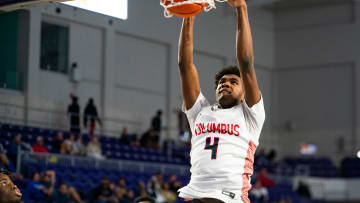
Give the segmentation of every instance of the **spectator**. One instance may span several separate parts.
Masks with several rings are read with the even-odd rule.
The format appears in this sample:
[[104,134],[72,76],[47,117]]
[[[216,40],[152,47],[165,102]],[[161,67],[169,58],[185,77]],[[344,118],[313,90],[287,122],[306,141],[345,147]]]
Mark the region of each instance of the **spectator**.
[[27,185],[25,193],[26,197],[25,199],[26,199],[30,202],[35,202],[39,200],[39,201],[45,199],[44,193],[40,190],[39,191],[39,187],[45,187],[40,182],[40,174],[37,172],[35,172],[32,176],[31,180]]
[[130,139],[128,132],[127,134],[127,129],[128,128],[124,127],[122,129],[120,140],[121,144],[129,145],[131,142],[131,137]]
[[51,202],[54,197],[53,198],[55,187],[55,183],[56,181],[55,176],[55,172],[53,171],[45,171],[43,174],[35,173],[34,172],[32,182],[30,182],[27,186],[26,190],[26,194],[28,195],[27,199],[29,199],[29,202],[43,202],[43,201],[47,202]]
[[126,189],[127,188],[117,187],[114,192],[115,192],[115,195],[118,200],[119,203],[125,203],[128,201],[124,200],[125,193],[126,195]]
[[69,193],[68,188],[68,187],[65,183],[61,183],[58,189],[59,190],[55,192],[54,196],[53,200],[54,198],[54,203],[69,203],[70,201]]
[[101,180],[101,184],[98,187],[94,189],[92,193],[93,195],[93,203],[116,203],[117,201],[117,199],[114,193],[113,189],[114,187],[110,181],[107,177],[105,177]]
[[276,149],[272,149],[267,156],[268,161],[271,163],[273,163],[275,161],[277,154],[275,150]]
[[134,203],[155,203],[155,200],[152,198],[147,196],[145,197],[139,197],[134,200]]
[[152,119],[151,124],[151,128],[154,130],[155,136],[152,136],[152,142],[153,144],[157,144],[159,143],[160,135],[161,137],[162,120],[161,121],[162,111],[160,110],[158,110],[156,114]]
[[263,201],[267,201],[269,198],[269,196],[267,188],[262,185],[261,181],[257,180],[254,187],[250,190],[250,194],[256,199],[254,200]]
[[32,149],[35,153],[36,152],[48,153],[48,151],[46,147],[44,146],[44,142],[43,137],[39,136],[38,136],[36,140],[36,144],[35,144]]
[[72,154],[72,144],[70,143],[73,143],[69,140],[65,140],[61,146],[60,153],[60,154],[64,154],[68,155]]
[[129,134],[127,128],[125,127],[124,126],[120,135],[120,142],[121,144],[130,145],[136,147],[140,146],[140,144],[137,139],[137,135],[135,134]]
[[58,191],[55,187],[56,181],[56,175],[55,171],[48,170],[42,173],[34,173],[31,182],[27,184],[26,193],[29,196],[25,199],[29,199],[29,202],[44,202],[61,203],[70,202],[70,199],[78,203],[82,203],[83,202],[80,197],[75,188],[69,187],[64,183],[60,184]]
[[70,145],[74,145],[73,144],[75,141],[75,135],[74,134],[70,134],[69,139],[66,139],[69,141]]
[[269,188],[270,187],[274,187],[275,185],[274,179],[273,181],[268,175],[267,169],[266,168],[262,168],[257,178],[260,182],[262,186]]
[[84,119],[84,126],[87,127],[88,122],[90,119],[90,124],[89,133],[90,135],[94,135],[95,127],[95,122],[98,121],[98,122],[101,126],[101,121],[98,115],[97,109],[95,105],[94,106],[94,101],[91,97],[88,102],[86,108],[85,106],[83,121]]
[[63,133],[59,131],[56,136],[56,140],[55,138],[52,143],[52,148],[55,153],[60,153],[63,147],[64,140],[63,135]]
[[124,201],[125,199],[125,202],[131,203],[135,198],[134,191],[131,189],[127,189],[126,193],[123,199]]
[[176,194],[178,190],[179,190],[181,186],[181,181],[180,183],[177,179],[177,176],[175,174],[171,174],[169,177],[169,182],[168,180],[169,185],[169,189]]
[[117,187],[120,188],[126,188],[127,184],[126,179],[123,177],[122,177],[118,179],[117,182]]
[[4,152],[0,152],[0,168],[5,169],[7,171],[12,172],[10,173],[15,173],[15,169],[14,165],[10,162],[7,156]]
[[0,203],[20,203],[21,201],[21,197],[22,195],[20,191],[17,187],[11,180],[9,177],[9,172],[5,170],[1,169],[0,170]]
[[164,183],[162,188],[161,195],[165,198],[165,202],[168,203],[174,203],[176,201],[177,197],[176,193],[172,192],[170,189],[170,187],[168,183]]
[[149,195],[147,191],[145,183],[143,181],[139,181],[138,183],[138,187],[135,192],[136,192],[136,195],[141,197],[145,197]]
[[8,152],[8,157],[10,161],[16,165],[17,161],[17,157],[19,150],[30,151],[32,151],[32,148],[30,144],[26,143],[21,141],[21,135],[19,134],[14,136],[13,141],[10,145]]
[[61,154],[65,154],[69,155],[72,154],[72,146],[75,141],[75,136],[72,134],[70,134],[69,139],[64,140],[61,146],[60,153]]
[[80,134],[81,130],[80,121],[80,107],[78,103],[78,97],[73,95],[71,95],[72,102],[68,107],[67,113],[70,119],[70,130],[71,132],[76,134]]
[[147,147],[147,148],[149,147],[156,148],[157,144],[156,142],[154,144],[154,140],[156,141],[156,135],[155,131],[151,128],[143,134],[140,140],[140,145],[143,147]]
[[267,167],[269,163],[266,153],[264,149],[260,149],[259,154],[258,152],[255,156],[255,165],[262,167]]
[[79,134],[75,142],[73,142],[72,147],[72,152],[74,155],[85,156],[86,154],[86,148],[83,143],[82,140],[82,136],[80,135]]
[[151,123],[151,127],[153,128],[156,133],[160,133],[161,132],[162,122],[161,118],[162,114],[162,111],[160,110],[158,110],[156,114],[152,119]]
[[148,184],[148,189],[150,196],[154,197],[156,202],[163,202],[165,201],[165,197],[161,194],[163,182],[163,176],[161,172],[158,172],[153,176],[151,180]]
[[74,187],[70,187],[64,183],[61,183],[58,188],[58,190],[55,190],[55,192],[53,198],[53,203],[70,203],[71,201],[72,200],[76,202],[77,203],[81,203],[83,202],[80,196]]
[[311,198],[311,193],[309,188],[307,184],[301,181],[300,180],[299,185],[296,191],[301,197],[307,198]]
[[102,156],[101,147],[100,142],[99,144],[98,138],[97,136],[93,136],[87,146],[87,156],[100,159],[101,159],[105,158]]

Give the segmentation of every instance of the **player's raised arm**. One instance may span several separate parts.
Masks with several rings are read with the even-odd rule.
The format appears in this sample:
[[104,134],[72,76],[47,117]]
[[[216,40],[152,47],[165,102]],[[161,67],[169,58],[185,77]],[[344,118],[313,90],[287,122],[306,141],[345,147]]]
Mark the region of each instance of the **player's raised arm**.
[[186,109],[190,109],[195,103],[197,98],[200,93],[200,87],[198,75],[196,68],[193,62],[193,29],[195,17],[191,17],[189,18],[184,18],[183,21],[179,40],[178,57],[178,62],[180,74],[181,83],[182,91],[183,98]]
[[261,96],[259,90],[254,67],[254,55],[253,44],[250,25],[248,17],[248,12],[247,5],[245,0],[228,0],[229,5],[236,8],[237,14],[237,25],[236,48],[236,52],[238,64],[243,81],[245,90],[245,99],[249,107],[250,107],[259,102]]

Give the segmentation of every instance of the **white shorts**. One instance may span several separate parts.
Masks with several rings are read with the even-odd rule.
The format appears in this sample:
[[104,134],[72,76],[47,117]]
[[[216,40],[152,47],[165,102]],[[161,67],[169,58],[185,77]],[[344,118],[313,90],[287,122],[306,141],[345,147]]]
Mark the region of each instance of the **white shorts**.
[[192,188],[188,185],[178,190],[179,193],[179,197],[184,198],[198,199],[207,198],[212,198],[220,200],[226,203],[245,203],[241,197],[241,193],[237,193],[232,191],[224,191],[212,189],[213,190],[201,191],[197,190],[193,188]]

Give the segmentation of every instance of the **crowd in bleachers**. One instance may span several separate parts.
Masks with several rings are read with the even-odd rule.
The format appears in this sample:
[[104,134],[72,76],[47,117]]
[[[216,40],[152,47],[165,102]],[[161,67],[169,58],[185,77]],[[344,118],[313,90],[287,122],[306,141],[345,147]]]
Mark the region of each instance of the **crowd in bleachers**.
[[[179,202],[176,195],[176,190],[189,181],[189,177],[164,174],[141,173],[129,171],[118,171],[103,169],[85,168],[72,168],[60,166],[54,164],[46,166],[34,163],[25,163],[25,167],[20,174],[16,173],[17,157],[19,150],[47,153],[56,153],[60,155],[86,156],[98,159],[118,159],[145,162],[155,162],[163,164],[189,165],[189,147],[173,148],[171,157],[163,150],[151,144],[141,146],[141,140],[133,140],[130,135],[117,138],[102,136],[91,136],[87,134],[74,135],[69,132],[47,129],[8,124],[0,124],[0,167],[12,172],[13,177],[25,195],[26,202],[42,202],[37,198],[60,202],[132,202],[137,196],[150,196],[158,202]],[[298,188],[293,188],[290,182],[277,182],[274,178],[274,174],[285,176],[295,176],[297,166],[304,165],[309,169],[309,176],[330,177],[359,177],[360,159],[350,158],[345,158],[339,171],[328,158],[286,158],[280,161],[275,161],[276,152],[272,151],[265,155],[264,150],[259,150],[255,157],[255,173],[252,179],[253,188],[249,193],[252,202],[272,202],[293,203],[310,201],[311,194],[307,185],[302,182]],[[126,135],[127,131],[123,130],[122,134]]]
[[[12,172],[12,177],[14,178],[25,195],[26,202],[39,202],[43,201],[58,202],[83,202],[83,200],[94,202],[132,202],[134,198],[140,195],[153,197],[158,202],[173,202],[177,199],[176,190],[180,187],[181,183],[177,180],[176,175],[167,176],[167,182],[163,181],[163,174],[140,174],[116,172],[116,171],[109,172],[104,170],[86,169],[75,168],[71,169],[52,166],[51,168],[33,163],[25,163],[26,171],[21,171],[24,176],[16,173],[16,168],[17,158],[19,150],[47,153],[55,153],[62,155],[86,156],[98,159],[121,159],[178,164],[188,163],[187,156],[181,156],[185,151],[178,153],[174,150],[174,157],[168,157],[163,150],[152,144],[142,140],[146,144],[143,148],[138,140],[139,144],[135,144],[128,142],[130,135],[123,136],[120,139],[116,138],[101,136],[91,136],[87,134],[74,135],[69,132],[7,124],[0,124],[0,130],[1,141],[0,146],[1,154],[0,159],[1,161],[0,166]],[[131,185],[125,181],[130,177]],[[122,136],[127,134],[123,130]],[[183,178],[183,182],[189,181]],[[105,196],[101,193],[107,193]]]
[[[126,173],[118,172],[120,173],[100,170],[73,169],[72,174],[66,172],[62,173],[66,169],[64,168],[53,166],[52,169],[46,169],[41,172],[36,171],[32,173],[32,179],[26,181],[26,187],[21,188],[24,182],[19,185],[25,195],[23,198],[26,202],[52,202],[57,203],[74,202],[81,203],[79,202],[108,203],[132,203],[136,197],[151,197],[157,202],[167,202],[171,203],[177,200],[176,192],[182,184],[177,180],[177,176],[173,174],[167,177],[165,182],[162,173],[157,173],[153,175],[147,174],[135,174],[130,172]],[[33,166],[32,170],[41,168],[41,166]],[[93,182],[88,180],[94,180]]]

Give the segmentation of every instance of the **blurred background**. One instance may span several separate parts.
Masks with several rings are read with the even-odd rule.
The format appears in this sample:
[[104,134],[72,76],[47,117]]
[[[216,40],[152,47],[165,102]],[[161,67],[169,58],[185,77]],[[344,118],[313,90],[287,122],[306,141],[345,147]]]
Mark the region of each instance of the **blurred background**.
[[[14,172],[13,177],[23,192],[25,202],[131,202],[138,196],[151,196],[158,202],[183,202],[176,198],[176,190],[189,182],[189,157],[191,133],[185,116],[181,111],[182,100],[177,62],[177,48],[181,19],[176,17],[166,18],[158,0],[122,0],[82,1],[78,4],[48,3],[41,1],[1,0],[0,5],[0,98],[0,133],[1,165]],[[249,14],[255,48],[255,67],[266,110],[266,117],[255,159],[255,173],[252,179],[254,189],[249,193],[253,202],[360,202],[360,113],[360,45],[360,2],[353,0],[248,0]],[[225,3],[216,3],[217,8],[197,16],[195,28],[195,47],[194,59],[199,73],[202,92],[211,102],[215,102],[214,75],[223,66],[236,64],[235,43],[236,20],[235,11]],[[50,196],[43,193],[43,189],[52,185],[57,189]]]

